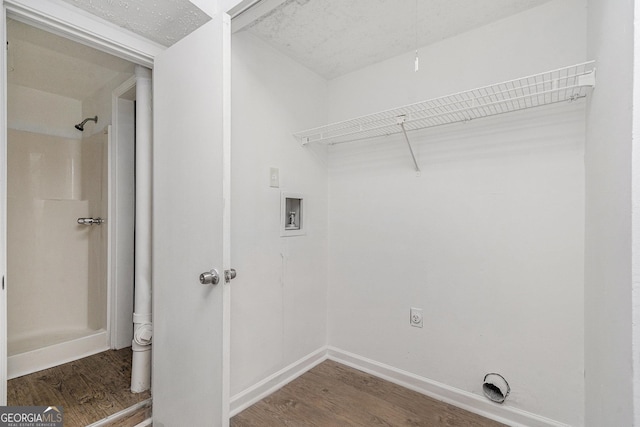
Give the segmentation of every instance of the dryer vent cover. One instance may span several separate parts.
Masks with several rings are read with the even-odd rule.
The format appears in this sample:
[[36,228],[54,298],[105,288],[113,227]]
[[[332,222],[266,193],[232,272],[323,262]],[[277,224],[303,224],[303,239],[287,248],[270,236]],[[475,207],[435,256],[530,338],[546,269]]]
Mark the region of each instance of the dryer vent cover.
[[483,382],[483,391],[486,397],[490,400],[497,403],[503,403],[506,399],[510,392],[510,387],[504,377],[499,374],[495,373],[489,373],[485,375]]

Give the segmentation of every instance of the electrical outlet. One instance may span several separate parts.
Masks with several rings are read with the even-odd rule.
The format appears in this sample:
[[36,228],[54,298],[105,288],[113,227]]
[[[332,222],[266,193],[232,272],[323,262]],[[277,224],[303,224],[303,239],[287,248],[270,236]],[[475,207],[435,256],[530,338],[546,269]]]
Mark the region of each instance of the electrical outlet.
[[423,310],[419,308],[415,308],[411,307],[410,310],[410,325],[414,327],[417,327],[422,328],[423,326]]

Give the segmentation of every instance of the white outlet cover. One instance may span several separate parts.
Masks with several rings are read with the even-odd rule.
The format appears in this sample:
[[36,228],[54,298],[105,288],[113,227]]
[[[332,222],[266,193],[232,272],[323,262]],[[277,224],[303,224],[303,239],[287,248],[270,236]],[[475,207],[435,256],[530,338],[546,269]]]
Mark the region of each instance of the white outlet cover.
[[417,327],[422,328],[423,326],[423,313],[422,309],[418,308],[415,308],[411,307],[410,310],[410,325],[414,327]]

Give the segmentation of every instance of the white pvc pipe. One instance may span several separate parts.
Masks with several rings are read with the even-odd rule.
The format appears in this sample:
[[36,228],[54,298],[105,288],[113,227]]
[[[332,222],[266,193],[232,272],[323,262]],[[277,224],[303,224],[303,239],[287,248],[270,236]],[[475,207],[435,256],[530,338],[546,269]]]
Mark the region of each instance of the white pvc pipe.
[[134,338],[132,344],[133,355],[132,366],[131,391],[137,393],[149,390],[151,381],[151,352],[152,330],[151,303],[151,200],[152,162],[152,113],[151,109],[152,101],[151,70],[141,66],[136,66],[136,203],[135,226],[135,287],[133,320],[134,324]]

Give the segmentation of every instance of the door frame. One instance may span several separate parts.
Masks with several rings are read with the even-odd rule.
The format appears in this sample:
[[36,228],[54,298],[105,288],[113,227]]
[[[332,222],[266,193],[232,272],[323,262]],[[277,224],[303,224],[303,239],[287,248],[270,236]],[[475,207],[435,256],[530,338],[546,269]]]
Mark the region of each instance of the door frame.
[[[4,0],[0,16],[0,42],[4,46],[7,41],[6,26],[7,18],[14,19],[122,58],[133,63],[151,67],[155,56],[164,50],[164,47],[145,40],[87,16],[78,9],[70,5],[49,2],[48,0]],[[7,334],[6,323],[7,313],[6,272],[6,259],[7,255],[6,238],[7,213],[6,209],[7,191],[6,183],[7,171],[7,80],[6,66],[7,62],[7,50],[2,48],[0,55],[0,116],[4,131],[0,133],[0,272],[5,285],[0,294],[0,318],[5,326],[0,327],[0,405],[7,405]]]
[[[157,55],[164,51],[165,47],[94,17],[71,5],[53,0],[3,0],[2,9],[0,13],[0,43],[6,46],[6,21],[9,17],[122,58],[139,65],[153,69],[154,59]],[[0,118],[4,131],[0,132],[0,276],[2,280],[2,289],[0,289],[0,319],[7,319],[7,300],[4,282],[6,271],[6,161],[7,137],[6,130],[7,116],[6,112],[7,100],[6,49],[2,49],[0,55]],[[223,417],[228,416],[229,398],[229,316],[228,311],[230,294],[226,291],[224,300],[225,312],[223,319],[225,331],[222,346],[226,349],[223,356],[224,365],[223,378]],[[7,405],[7,351],[6,321],[5,326],[0,328],[0,405]],[[230,185],[228,178],[224,184],[225,200],[229,201]],[[230,138],[226,138],[223,148],[228,159],[230,147]],[[225,221],[228,225],[230,216],[229,203],[225,203]],[[227,0],[225,4],[230,7],[242,2],[237,0]],[[224,263],[229,266],[229,254],[227,250]],[[231,87],[226,87],[225,91],[228,96]],[[229,238],[228,231],[224,237]]]
[[107,283],[108,293],[107,310],[108,344],[111,349],[120,349],[130,346],[133,338],[133,318],[134,296],[133,292],[134,276],[135,182],[135,135],[134,103],[131,111],[123,111],[120,100],[130,101],[124,96],[136,88],[137,77],[134,75],[113,90],[111,99],[112,121],[108,151],[109,208],[108,213],[108,238]]

